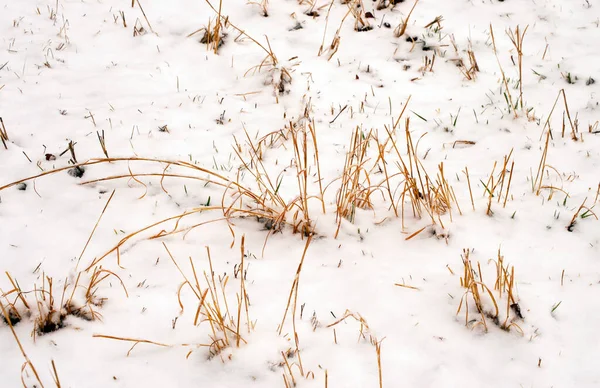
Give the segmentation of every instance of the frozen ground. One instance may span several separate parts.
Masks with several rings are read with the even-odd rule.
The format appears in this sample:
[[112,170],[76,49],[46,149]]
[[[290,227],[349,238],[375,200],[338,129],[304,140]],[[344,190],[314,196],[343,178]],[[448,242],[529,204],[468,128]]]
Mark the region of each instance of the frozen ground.
[[[0,148],[0,303],[15,325],[0,321],[1,387],[243,387],[456,387],[592,387],[600,384],[597,360],[600,349],[600,226],[594,212],[600,196],[600,44],[600,4],[593,0],[471,0],[376,3],[278,0],[255,4],[225,0],[220,4],[196,0],[92,0],[0,0],[0,112],[8,139]],[[70,170],[73,161],[102,160]],[[207,35],[218,25],[221,44]]]

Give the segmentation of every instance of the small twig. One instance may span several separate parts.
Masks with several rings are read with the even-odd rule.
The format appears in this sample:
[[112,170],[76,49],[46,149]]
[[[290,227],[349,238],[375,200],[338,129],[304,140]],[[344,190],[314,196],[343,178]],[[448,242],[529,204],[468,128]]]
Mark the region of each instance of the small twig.
[[127,356],[129,356],[132,350],[140,343],[150,344],[163,347],[170,347],[173,345],[170,345],[142,339],[126,338],[107,335],[95,334],[93,334],[92,338],[102,338],[122,341],[129,342],[134,342],[133,346],[131,347],[127,353]]
[[408,285],[403,284],[395,283],[395,286],[411,289],[416,290],[421,290],[417,287],[416,287]]
[[[70,151],[73,163],[76,164],[78,163],[77,160],[75,153],[74,146],[76,143],[75,144],[72,140],[69,142],[68,149]],[[62,154],[61,155],[62,157]]]
[[335,117],[332,121],[328,122],[331,124],[335,121],[348,106],[349,105],[345,105]]
[[100,222],[114,195],[116,191],[114,188],[104,207],[94,227],[91,232],[89,237],[79,257],[77,262],[76,269],[77,270],[79,264],[81,259],[87,248]]
[[153,29],[146,15],[144,10],[139,1],[139,0],[132,0],[132,8],[134,4],[134,1],[137,3],[143,15],[143,16],[147,23],[151,31],[156,34],[156,33]]
[[1,139],[5,149],[7,149],[7,146],[6,141],[10,140],[9,139],[2,117],[0,117],[0,127],[1,125],[0,132],[0,141]]
[[104,130],[102,130],[102,133],[98,132],[98,131],[96,132],[97,134],[98,139],[103,152],[107,159],[108,158],[109,158],[105,143],[105,137]]

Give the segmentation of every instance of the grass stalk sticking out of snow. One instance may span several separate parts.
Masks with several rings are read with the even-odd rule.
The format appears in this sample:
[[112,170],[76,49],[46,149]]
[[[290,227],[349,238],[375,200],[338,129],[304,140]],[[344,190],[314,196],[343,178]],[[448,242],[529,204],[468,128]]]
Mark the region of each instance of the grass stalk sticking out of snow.
[[523,99],[523,73],[522,69],[523,57],[523,44],[524,38],[529,26],[526,26],[522,33],[518,24],[514,32],[510,28],[507,32],[508,36],[516,50],[518,55],[519,86],[519,99],[516,105],[519,105],[522,110],[524,106]]
[[415,0],[415,1],[406,19],[403,19],[401,23],[398,25],[394,31],[394,36],[399,37],[403,36],[406,31],[410,17],[411,16],[419,1],[420,0]]
[[269,3],[268,0],[261,0],[259,1],[248,1],[247,4],[250,5],[255,5],[259,7],[261,12],[261,15],[264,17],[269,17],[268,8]]
[[113,190],[106,203],[104,207],[87,240],[77,261],[76,268],[75,266],[75,271],[77,271],[80,262],[98,226],[111,201],[114,196],[115,192],[115,190]]
[[540,140],[543,138],[544,130],[545,132],[547,127],[549,135],[552,139],[554,138],[552,132],[550,121],[557,104],[562,94],[564,105],[564,109],[562,125],[562,133],[561,131],[562,138],[564,138],[566,125],[564,119],[565,112],[568,119],[571,130],[571,137],[573,141],[578,141],[579,139],[577,135],[577,127],[571,118],[565,91],[562,88],[559,92],[543,128]]
[[375,139],[378,151],[378,158],[375,163],[373,169],[378,169],[379,172],[383,171],[384,175],[385,190],[386,190],[395,216],[398,217],[399,215],[397,205],[394,199],[394,195],[391,186],[390,179],[394,177],[390,175],[388,171],[388,162],[386,161],[386,157],[387,153],[386,146],[389,141],[389,137],[385,143],[380,142],[378,136]]
[[300,354],[299,344],[299,340],[296,328],[297,304],[300,276],[309,246],[312,240],[312,234],[307,238],[301,258],[295,274],[282,320],[278,332],[281,335],[291,306],[291,312],[292,328],[294,333],[295,349],[295,353],[297,354],[299,363],[298,364],[302,377],[306,376],[305,375]]
[[[493,198],[497,197],[497,201],[499,204],[504,195],[504,199],[503,206],[504,208],[509,197],[510,187],[514,166],[514,162],[513,160],[509,171],[509,161],[510,163],[513,152],[512,148],[508,155],[505,155],[501,170],[499,173],[497,178],[495,178],[494,174],[498,161],[494,162],[493,168],[488,179],[487,184],[481,182],[484,187],[484,196],[488,195],[488,204],[486,213],[488,216],[492,216],[493,212],[491,208]],[[506,191],[503,189],[506,183]]]
[[109,158],[108,152],[106,147],[105,138],[105,133],[103,129],[100,133],[99,131],[95,132],[97,133],[98,140],[101,147],[102,151],[106,158]]
[[326,53],[327,53],[327,60],[330,61],[337,52],[339,48],[341,41],[341,35],[340,35],[342,27],[346,19],[352,12],[350,7],[342,19],[338,28],[335,33],[330,44],[325,48],[325,41],[329,20],[330,12],[335,0],[332,0],[328,9],[322,41],[318,53],[318,57]]
[[[583,202],[574,214],[571,220],[567,226],[566,228],[569,232],[573,232],[574,228],[577,223],[578,216],[579,217],[583,219],[593,216],[597,221],[598,219],[597,215],[593,212],[591,208],[586,207],[585,204],[587,200],[587,198],[585,198]],[[580,214],[582,210],[585,210],[585,212],[581,214]]]
[[298,226],[293,228],[299,230],[302,234],[307,236],[313,233],[314,229],[310,216],[308,202],[309,197],[308,190],[308,147],[306,125],[303,125],[300,133],[292,129],[292,139],[294,152],[299,199],[298,197],[299,210],[295,212],[294,217],[293,224]]
[[[497,260],[490,259],[489,262],[494,262],[496,266],[496,280],[493,288],[498,292],[498,299],[501,300],[505,294],[506,296],[506,316],[504,321],[500,325],[499,321],[495,321],[502,330],[509,331],[513,326],[522,336],[524,333],[522,329],[514,320],[523,318],[519,304],[514,292],[515,282],[515,271],[513,266],[504,265],[504,256],[502,256],[500,249],[498,249]],[[511,311],[513,311],[513,317],[511,320]]]
[[3,120],[0,116],[0,139],[5,149],[8,149],[6,142],[10,140],[9,139],[8,134]]
[[316,124],[314,120],[308,124],[309,130],[311,135],[314,151],[314,163],[317,169],[317,175],[319,190],[320,198],[322,209],[323,214],[325,214],[326,210],[324,196],[323,182],[321,174],[320,162],[319,155],[319,150],[316,133]]
[[361,0],[352,0],[347,3],[348,8],[354,17],[355,21],[354,30],[358,32],[363,32],[371,30],[373,28],[367,20],[365,13],[365,8]]
[[[279,103],[279,96],[284,94],[288,89],[288,85],[292,83],[293,78],[291,74],[293,70],[291,68],[297,64],[292,64],[287,67],[281,65],[277,57],[273,51],[267,36],[265,36],[268,49],[267,54],[259,64],[251,67],[245,72],[244,77],[251,73],[261,72],[264,68],[267,71],[268,77],[264,84],[269,84],[273,86],[274,90],[274,94],[276,98],[276,102]],[[298,58],[294,57],[290,61]]]
[[450,41],[454,49],[457,56],[456,63],[465,78],[470,81],[476,81],[476,75],[480,70],[473,49],[471,40],[469,38],[468,44],[467,55],[469,62],[469,67],[467,68],[463,59],[459,55],[459,51],[453,35],[450,36]]
[[335,235],[336,238],[341,227],[342,219],[346,219],[353,224],[354,220],[356,209],[372,209],[373,205],[371,199],[372,190],[371,183],[368,171],[365,166],[369,159],[366,156],[369,143],[371,136],[371,131],[367,135],[357,126],[352,134],[348,152],[347,152],[341,179],[341,185],[336,197],[336,213],[337,229]]
[[546,164],[548,149],[551,134],[548,130],[545,143],[535,179],[532,183],[533,187],[533,192],[537,195],[539,195],[542,189],[543,180],[544,176],[544,173],[546,169]]
[[139,0],[132,0],[132,9],[134,6],[136,2],[141,11],[144,18],[150,29],[150,31],[156,34],[151,25],[141,4]]
[[[468,171],[468,167],[465,167],[465,169],[464,173],[466,177],[469,191],[471,203],[472,203],[472,208],[474,212],[475,210],[474,202],[471,184],[470,180],[470,176]],[[511,176],[512,178],[512,174],[511,172]]]
[[349,318],[353,319],[360,324],[359,334],[358,341],[362,340],[368,340],[369,343],[375,347],[377,361],[378,371],[378,378],[379,388],[383,388],[383,377],[381,365],[381,344],[385,338],[385,337],[380,340],[374,335],[373,335],[369,326],[365,318],[361,316],[361,314],[346,310],[343,317],[332,323],[327,326],[329,328],[337,325],[345,321]]
[[515,118],[519,117],[518,116],[515,104],[514,106],[512,95],[510,91],[509,85],[499,58],[498,54],[492,25],[490,23],[490,35],[492,40],[493,50],[499,66],[501,72],[503,85],[505,90],[504,94],[508,107],[508,111],[509,113],[513,112]]

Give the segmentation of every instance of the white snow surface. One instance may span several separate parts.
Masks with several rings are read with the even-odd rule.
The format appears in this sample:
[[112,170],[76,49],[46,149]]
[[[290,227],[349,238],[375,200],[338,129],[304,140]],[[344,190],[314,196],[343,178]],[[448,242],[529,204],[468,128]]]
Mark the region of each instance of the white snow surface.
[[[6,310],[13,306],[22,318],[12,329],[0,320],[0,387],[116,387],[380,387],[599,387],[600,321],[600,225],[595,216],[600,180],[600,3],[594,0],[418,0],[401,38],[393,33],[407,18],[415,2],[408,0],[380,9],[369,0],[356,10],[374,29],[358,33],[351,10],[358,2],[270,0],[266,18],[259,4],[222,0],[224,43],[215,54],[194,31],[215,24],[217,15],[205,0],[117,0],[0,0],[0,113],[9,139],[0,145],[0,301]],[[304,134],[310,122],[316,134],[325,214],[322,208],[312,136],[307,136],[308,201],[313,235],[302,264],[292,305],[280,327],[308,237],[293,230],[295,207],[291,205],[280,233],[273,233],[255,216],[225,218],[221,206],[256,207],[250,200],[237,201],[232,188],[172,174],[208,178],[210,173],[166,163],[177,160],[218,173],[259,193],[251,151],[266,134],[285,133],[275,144],[262,143],[263,180],[269,179],[285,204],[299,203],[298,163],[289,131],[290,122]],[[406,118],[417,156],[435,187],[441,165],[458,203],[433,218],[414,212],[389,134],[395,141],[403,161],[407,161]],[[354,219],[343,219],[337,236],[336,199],[352,134],[357,127],[369,141],[363,168],[369,172],[372,207],[356,207]],[[215,340],[203,306],[194,325],[199,301],[168,254],[165,245],[194,288],[193,262],[201,292],[207,291],[211,259],[225,320],[231,322],[230,345],[218,354],[203,346]],[[95,320],[68,314],[59,330],[35,335],[36,319],[47,313],[51,297],[57,309],[69,298],[82,305],[93,269],[109,271],[96,290]],[[71,164],[68,144],[72,140],[78,163],[105,157],[97,137],[103,133],[109,158],[159,158],[163,163],[128,160],[87,165],[81,179],[64,170],[9,185]],[[494,302],[479,284],[487,330],[470,294],[462,286],[464,249],[469,249],[475,280],[488,286],[497,303],[499,324],[493,323]],[[495,289],[498,251],[509,274],[514,267],[513,299]],[[248,300],[238,316],[242,235],[245,239],[244,276]],[[517,52],[508,35],[518,27],[524,33],[521,86]],[[468,69],[470,48],[480,69],[470,81],[457,65],[460,58]],[[135,235],[115,251],[97,261],[128,235],[170,217],[174,218]],[[541,190],[534,183],[547,140],[548,146]],[[498,182],[509,154],[504,185],[489,198],[490,185]],[[287,71],[292,79],[278,92],[271,81]],[[339,50],[319,54],[320,45],[329,46],[339,28]],[[168,346],[139,343],[110,339],[98,335],[150,341]],[[19,348],[15,334],[39,376],[38,381]],[[504,72],[515,109],[509,107],[501,67]],[[264,61],[268,50],[278,57],[277,66]],[[522,319],[512,310],[506,315],[508,304],[519,304]],[[208,205],[207,209],[179,219],[174,217]],[[385,163],[380,159],[376,137],[383,148]],[[385,182],[384,164],[390,176],[390,192]],[[53,382],[52,360],[61,382]],[[493,29],[498,60],[494,54],[490,25]],[[229,278],[222,292],[217,279]],[[80,184],[117,175],[122,178]],[[435,56],[432,70],[422,69]]]

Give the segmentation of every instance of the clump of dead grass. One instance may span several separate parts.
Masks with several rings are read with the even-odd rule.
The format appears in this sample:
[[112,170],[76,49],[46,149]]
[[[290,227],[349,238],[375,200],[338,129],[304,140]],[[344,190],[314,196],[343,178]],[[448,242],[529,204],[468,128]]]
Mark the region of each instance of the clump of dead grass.
[[4,317],[5,322],[15,326],[26,317],[32,316],[33,320],[32,336],[42,335],[56,331],[67,326],[66,320],[68,316],[73,316],[90,321],[101,319],[101,315],[97,310],[102,306],[106,299],[97,295],[100,286],[108,277],[114,277],[120,281],[126,295],[128,295],[126,288],[120,278],[113,272],[96,266],[91,273],[80,272],[75,276],[65,279],[61,290],[56,289],[54,278],[43,274],[41,286],[35,283],[31,291],[23,291],[19,285],[7,271],[6,275],[12,287],[7,293],[0,290],[0,302],[4,300],[3,307],[8,312]]
[[[456,313],[458,316],[464,307],[465,315],[465,326],[474,329],[481,326],[485,333],[489,331],[489,321],[503,330],[508,331],[513,328],[523,335],[523,331],[516,321],[524,319],[518,300],[515,294],[515,275],[514,266],[504,265],[504,257],[498,249],[497,259],[490,259],[488,263],[495,263],[495,279],[493,290],[484,282],[481,266],[478,261],[475,267],[470,258],[471,249],[464,249],[462,254],[463,274],[460,278],[460,284],[465,290]],[[469,316],[469,305],[475,308],[476,316]],[[498,305],[502,302],[507,306],[503,311]]]

